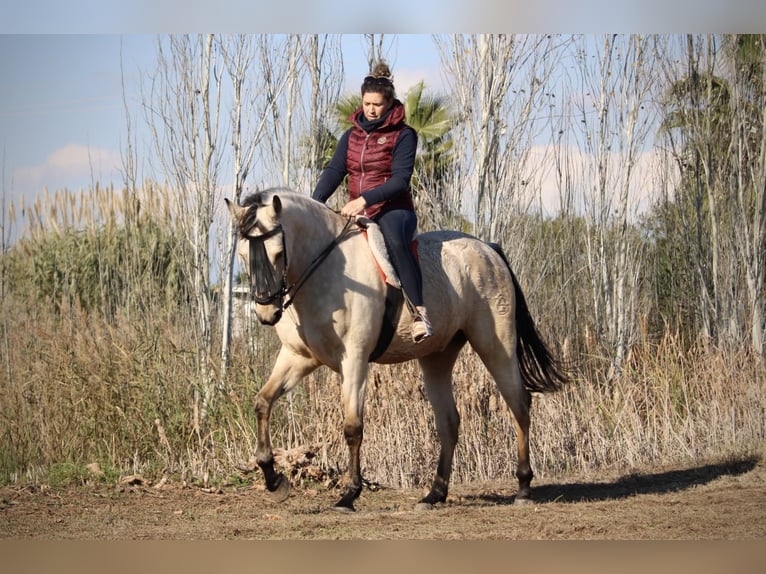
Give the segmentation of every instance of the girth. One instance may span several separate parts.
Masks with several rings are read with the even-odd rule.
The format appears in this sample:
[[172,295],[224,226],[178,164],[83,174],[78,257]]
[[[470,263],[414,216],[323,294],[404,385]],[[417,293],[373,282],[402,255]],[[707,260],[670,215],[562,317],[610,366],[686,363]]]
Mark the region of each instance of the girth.
[[372,362],[379,358],[386,351],[392,340],[399,320],[404,299],[403,292],[401,289],[386,283],[386,289],[385,310],[377,343],[369,358],[369,362]]

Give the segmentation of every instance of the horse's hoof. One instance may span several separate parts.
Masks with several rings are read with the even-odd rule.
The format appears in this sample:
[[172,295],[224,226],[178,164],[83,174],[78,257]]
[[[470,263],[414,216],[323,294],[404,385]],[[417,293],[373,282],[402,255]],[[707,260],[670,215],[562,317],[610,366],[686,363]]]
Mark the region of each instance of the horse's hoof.
[[356,512],[354,506],[336,505],[331,507],[332,510],[339,513],[346,514],[351,514]]
[[282,474],[278,480],[276,487],[273,491],[267,491],[270,499],[276,503],[282,503],[289,498],[291,490],[291,486],[289,481]]
[[421,501],[415,506],[415,510],[418,511],[430,511],[435,509],[435,505],[431,503]]
[[533,505],[534,501],[529,497],[522,497],[516,496],[514,499],[513,505],[516,506],[524,506]]

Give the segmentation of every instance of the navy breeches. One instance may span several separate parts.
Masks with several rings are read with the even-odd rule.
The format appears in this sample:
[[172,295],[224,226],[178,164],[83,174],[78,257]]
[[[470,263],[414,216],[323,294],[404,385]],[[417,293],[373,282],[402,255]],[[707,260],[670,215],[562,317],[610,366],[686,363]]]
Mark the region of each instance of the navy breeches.
[[416,214],[412,211],[404,209],[394,209],[381,214],[374,219],[380,227],[393,265],[399,276],[403,290],[414,306],[423,306],[422,287],[422,274],[418,263],[410,248],[417,226]]

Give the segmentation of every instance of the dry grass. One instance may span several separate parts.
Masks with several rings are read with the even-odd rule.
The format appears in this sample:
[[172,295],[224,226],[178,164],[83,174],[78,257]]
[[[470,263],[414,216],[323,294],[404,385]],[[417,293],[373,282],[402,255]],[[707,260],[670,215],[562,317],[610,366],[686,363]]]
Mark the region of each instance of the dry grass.
[[[268,373],[276,342],[265,328],[257,355],[239,340],[227,390],[220,392],[204,438],[194,433],[192,411],[193,343],[175,321],[135,322],[120,318],[107,322],[73,309],[63,317],[32,317],[9,301],[3,302],[8,351],[0,380],[0,468],[3,482],[44,481],[47,470],[57,463],[71,462],[83,465],[94,461],[125,474],[138,473],[158,478],[165,474],[182,480],[206,482],[229,479],[254,453],[253,397]],[[532,423],[532,461],[538,476],[593,472],[606,468],[625,470],[695,460],[756,448],[766,435],[766,378],[756,359],[708,350],[683,351],[669,338],[634,355],[624,379],[606,384],[595,367],[560,394],[535,396]],[[392,486],[424,486],[430,482],[438,454],[431,410],[425,398],[417,365],[373,366],[367,404],[363,467],[366,479]],[[458,482],[504,478],[514,483],[516,447],[511,415],[479,360],[466,350],[456,366],[454,387],[462,423],[453,481]],[[280,400],[274,414],[273,437],[275,446],[319,445],[319,464],[336,474],[344,469],[347,455],[343,440],[337,376],[324,369],[308,378],[290,398]]]
[[[735,356],[710,349],[683,351],[676,340],[669,337],[657,345],[644,344],[640,352],[635,352],[624,378],[608,383],[594,365],[562,393],[534,396],[531,445],[534,469],[539,476],[595,472],[604,468],[627,470],[706,459],[713,456],[758,449],[766,434],[766,377],[759,361],[745,355]],[[414,364],[375,368],[367,408],[365,436],[365,475],[373,481],[404,486],[423,486],[431,482],[438,453],[431,411],[421,387],[419,372]],[[511,415],[478,357],[465,350],[455,369],[454,388],[461,419],[461,433],[455,461],[454,481],[467,482],[505,477],[515,483],[516,442]],[[316,391],[326,394],[321,401],[337,411],[337,386],[329,385]],[[325,428],[317,426],[316,437],[338,435],[339,419]],[[336,440],[335,460],[345,461],[345,447]]]
[[[99,194],[100,207],[84,208],[89,198],[59,195],[27,212],[32,219],[29,242],[4,256],[0,362],[0,483],[45,481],[51,469],[65,463],[80,468],[94,460],[113,474],[136,474],[205,483],[235,479],[254,452],[253,398],[269,373],[277,346],[272,329],[256,327],[252,343],[235,340],[234,363],[202,430],[194,427],[195,341],[186,326],[193,320],[177,296],[155,297],[157,273],[168,273],[168,267],[147,265],[146,252],[171,255],[174,249],[156,250],[164,238],[160,235],[136,241],[132,259],[116,257],[109,239],[118,229],[131,198]],[[623,470],[695,460],[758,449],[766,434],[766,370],[760,360],[743,352],[721,351],[701,345],[688,349],[668,335],[656,343],[644,341],[635,348],[621,378],[607,381],[605,364],[593,349],[581,350],[582,364],[573,384],[561,393],[534,397],[532,425],[532,463],[538,476],[593,472],[606,468]],[[430,484],[438,453],[431,411],[425,397],[416,363],[393,366],[373,366],[370,377],[362,468],[366,479],[392,486],[419,487]],[[462,423],[453,479],[454,483],[505,478],[515,484],[516,443],[511,417],[483,366],[473,354],[465,350],[454,371],[454,388]],[[276,406],[273,419],[273,444],[283,448],[317,444],[319,463],[332,474],[345,469],[347,454],[342,432],[337,376],[322,369]],[[76,251],[56,245],[51,252],[34,252],[34,245],[57,239],[70,241],[67,229],[73,227],[101,249],[95,262],[102,280],[101,295],[120,289],[123,296],[106,304],[104,298],[81,298],[71,282],[82,264]],[[141,203],[160,218],[156,229],[172,230],[173,218],[166,195],[157,189]],[[59,269],[60,288],[43,290],[49,282],[34,283],[34,269]],[[111,283],[106,264],[134,266],[127,282]],[[158,275],[167,286],[167,275]]]

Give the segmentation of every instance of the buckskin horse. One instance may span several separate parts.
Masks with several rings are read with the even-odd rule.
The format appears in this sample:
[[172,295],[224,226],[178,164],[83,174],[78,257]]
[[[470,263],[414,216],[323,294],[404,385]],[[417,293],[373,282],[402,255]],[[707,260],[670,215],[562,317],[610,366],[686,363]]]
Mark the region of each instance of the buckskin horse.
[[500,247],[456,231],[430,231],[417,236],[417,252],[423,275],[423,294],[435,334],[417,344],[412,341],[410,312],[390,313],[393,288],[384,279],[359,225],[298,191],[271,188],[248,196],[241,205],[225,200],[240,236],[238,252],[247,266],[256,316],[262,324],[274,326],[282,344],[270,376],[256,397],[257,443],[255,458],[264,475],[267,489],[279,502],[289,497],[290,481],[275,469],[268,421],[274,402],[322,364],[340,374],[344,437],[349,450],[348,483],[334,509],[351,512],[362,489],[360,461],[367,374],[370,362],[389,364],[416,359],[421,367],[425,392],[434,412],[440,451],[435,477],[428,493],[416,505],[420,510],[446,501],[460,419],[453,395],[452,371],[460,350],[468,342],[487,368],[514,417],[518,457],[516,474],[519,485],[514,501],[518,503],[530,500],[532,473],[529,454],[531,392],[556,392],[568,378],[539,336],[520,287]]

